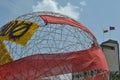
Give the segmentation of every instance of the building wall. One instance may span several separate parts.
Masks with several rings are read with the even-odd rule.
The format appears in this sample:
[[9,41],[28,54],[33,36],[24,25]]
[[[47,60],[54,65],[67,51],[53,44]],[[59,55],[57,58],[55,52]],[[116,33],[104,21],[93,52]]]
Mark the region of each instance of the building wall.
[[110,71],[119,71],[119,46],[117,41],[111,40],[107,40],[109,41],[103,42],[101,46],[105,55],[108,65]]

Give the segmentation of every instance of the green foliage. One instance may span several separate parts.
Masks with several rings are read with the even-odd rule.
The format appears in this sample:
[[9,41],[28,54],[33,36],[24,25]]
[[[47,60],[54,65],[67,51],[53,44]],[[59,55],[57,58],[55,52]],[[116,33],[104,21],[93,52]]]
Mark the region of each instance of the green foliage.
[[120,72],[118,71],[114,71],[116,72],[110,72],[109,76],[109,80],[120,80]]

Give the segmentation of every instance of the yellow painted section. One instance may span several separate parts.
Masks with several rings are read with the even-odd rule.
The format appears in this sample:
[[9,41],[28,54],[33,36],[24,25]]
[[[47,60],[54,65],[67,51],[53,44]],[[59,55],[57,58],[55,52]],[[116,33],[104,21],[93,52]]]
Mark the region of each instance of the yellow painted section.
[[32,36],[36,31],[38,29],[39,25],[33,22],[28,21],[24,20],[14,20],[5,25],[0,29],[0,40],[8,40],[22,45],[25,46]]
[[13,61],[13,59],[10,55],[7,49],[6,48],[5,43],[4,45],[3,41],[0,40],[0,65],[2,65],[9,62]]

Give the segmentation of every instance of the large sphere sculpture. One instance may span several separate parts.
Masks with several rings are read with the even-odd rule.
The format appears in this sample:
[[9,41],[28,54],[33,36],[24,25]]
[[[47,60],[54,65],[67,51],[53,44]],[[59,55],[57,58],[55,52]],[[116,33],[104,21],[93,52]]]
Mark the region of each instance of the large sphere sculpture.
[[[17,17],[19,18],[16,18],[13,24],[9,23],[1,28],[1,31],[9,30],[5,32],[7,37],[3,38],[1,38],[5,36],[1,33],[2,34],[0,38],[4,43],[13,60],[13,61],[3,65],[1,65],[0,70],[0,76],[1,80],[3,78],[7,80],[45,80],[49,79],[54,80],[54,79],[59,80],[69,80],[73,79],[73,75],[81,72],[90,71],[92,70],[95,71],[94,75],[103,71],[107,71],[108,69],[105,60],[104,56],[99,48],[97,41],[95,37],[90,30],[89,30],[84,26],[80,23],[67,16],[59,14],[60,13],[44,12],[35,12],[27,14]],[[31,29],[31,25],[34,23],[39,26],[37,27],[36,28],[34,32],[34,28]],[[13,28],[8,29],[7,25],[15,27]],[[27,39],[29,40],[25,43],[23,42]],[[25,24],[20,27],[17,27],[21,25],[21,24]],[[29,32],[30,28],[33,32]],[[32,36],[28,38],[27,38],[30,34]],[[24,45],[18,44],[20,43],[24,43]],[[31,21],[27,23],[25,21]],[[17,41],[21,39],[23,41]],[[24,21],[20,23],[19,24],[20,21]],[[25,26],[25,25],[29,25],[30,26]],[[6,72],[3,71],[6,69]],[[23,39],[20,38],[22,38],[24,35]],[[32,24],[27,24],[30,23]],[[8,32],[10,31],[11,33]]]

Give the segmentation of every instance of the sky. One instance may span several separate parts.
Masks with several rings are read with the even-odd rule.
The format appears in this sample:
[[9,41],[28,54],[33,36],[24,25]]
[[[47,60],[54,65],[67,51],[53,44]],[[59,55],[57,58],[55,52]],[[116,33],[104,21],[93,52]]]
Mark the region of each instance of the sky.
[[[109,39],[112,39],[117,41],[120,42],[120,34],[119,36],[120,30],[119,24],[120,22],[120,4],[120,0],[85,0],[0,0],[0,26],[2,26],[11,20],[12,20],[21,15],[28,13],[39,11],[48,11],[57,12],[68,16],[76,20],[84,25],[89,29],[90,29],[92,33],[96,36],[97,39],[99,44]],[[103,29],[105,28],[109,30],[110,25],[115,27],[115,30],[112,30],[106,33],[103,33]]]

